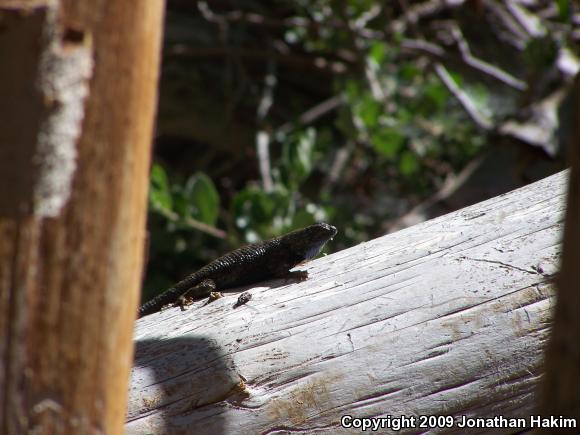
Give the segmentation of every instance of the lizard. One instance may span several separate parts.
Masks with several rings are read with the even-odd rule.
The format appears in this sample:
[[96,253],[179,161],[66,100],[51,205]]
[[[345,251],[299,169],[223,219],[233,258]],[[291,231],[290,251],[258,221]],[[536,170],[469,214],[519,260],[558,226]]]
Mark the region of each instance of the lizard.
[[203,267],[172,286],[164,292],[142,305],[139,309],[138,316],[142,317],[158,311],[163,307],[169,304],[178,305],[185,297],[200,298],[207,296],[212,291],[219,290],[251,284],[286,275],[294,267],[317,256],[324,245],[336,235],[337,231],[334,226],[324,223],[318,223],[269,240],[241,247],[222,256]]

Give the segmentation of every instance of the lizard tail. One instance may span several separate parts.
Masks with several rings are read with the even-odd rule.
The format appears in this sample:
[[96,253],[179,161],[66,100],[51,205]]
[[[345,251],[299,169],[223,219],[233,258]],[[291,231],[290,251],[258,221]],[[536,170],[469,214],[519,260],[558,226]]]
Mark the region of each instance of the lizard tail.
[[177,286],[174,286],[142,305],[139,309],[138,313],[138,317],[140,318],[146,315],[154,313],[160,310],[164,306],[177,300],[177,298],[183,294],[183,289],[181,289]]

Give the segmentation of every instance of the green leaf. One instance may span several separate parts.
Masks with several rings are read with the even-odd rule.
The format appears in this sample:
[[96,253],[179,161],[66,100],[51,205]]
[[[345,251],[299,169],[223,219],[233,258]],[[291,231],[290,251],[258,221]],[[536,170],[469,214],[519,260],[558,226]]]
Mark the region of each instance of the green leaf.
[[416,173],[418,169],[418,162],[417,158],[414,154],[409,151],[405,151],[402,155],[399,166],[400,170],[403,175],[408,176],[412,175]]
[[215,225],[219,211],[219,195],[212,180],[205,173],[196,173],[188,179],[183,188],[183,196],[188,204],[188,210],[194,218],[209,225]]
[[316,140],[316,130],[313,128],[308,128],[305,133],[306,134],[301,135],[296,148],[296,154],[294,155],[295,167],[298,172],[304,177],[308,175],[311,172],[313,164],[312,158]]
[[254,188],[249,188],[241,191],[234,197],[233,201],[234,215],[236,216],[238,226],[242,228],[251,227],[256,227],[261,224],[267,223],[271,221],[274,213],[274,200],[264,192]]
[[353,119],[354,118],[350,109],[346,107],[341,107],[338,111],[337,116],[335,120],[335,124],[336,128],[348,138],[357,137],[357,130],[354,124]]
[[440,82],[432,82],[434,83],[427,84],[424,91],[426,96],[435,104],[437,110],[441,110],[449,98],[449,94],[446,87]]
[[310,128],[285,143],[284,142],[282,160],[285,181],[288,186],[294,188],[307,177],[311,173],[313,166],[313,159],[316,141],[316,129]]
[[409,62],[402,65],[400,71],[400,76],[404,79],[408,81],[412,80],[416,76],[421,73],[421,72],[415,64]]
[[357,81],[353,80],[348,80],[345,86],[343,91],[349,101],[352,101],[358,98],[361,92],[360,85]]
[[484,116],[491,117],[493,116],[493,109],[489,103],[489,97],[488,88],[480,84],[476,83],[470,86],[467,86],[464,88],[478,109]]
[[459,73],[455,71],[449,70],[449,74],[458,87],[461,87],[463,83],[463,78],[460,73]]
[[568,22],[570,19],[570,5],[571,1],[569,0],[557,0],[556,3],[558,9],[558,13],[559,17],[562,22]]
[[232,203],[233,207],[233,212],[236,217],[235,221],[238,228],[242,230],[245,239],[249,242],[254,242],[260,238],[265,239],[280,234],[291,222],[292,214],[294,210],[292,201],[291,192],[283,189],[274,190],[273,192],[266,193],[254,187],[243,190],[235,196]]
[[378,152],[388,157],[392,157],[396,155],[402,147],[405,139],[401,133],[396,128],[383,128],[372,134],[370,139],[372,144],[377,151]]
[[356,106],[356,112],[364,124],[368,128],[372,128],[376,126],[380,115],[382,110],[381,104],[374,100],[371,96],[367,94],[361,100]]
[[149,199],[150,204],[152,208],[160,210],[171,210],[173,205],[172,197],[170,192],[167,175],[163,167],[155,163],[154,162],[151,172]]
[[385,52],[386,50],[385,43],[380,41],[374,41],[371,46],[369,54],[370,59],[378,66],[381,65],[385,57]]
[[155,186],[160,187],[167,189],[168,187],[168,181],[166,173],[164,169],[161,165],[155,163],[152,165],[151,176],[151,181]]

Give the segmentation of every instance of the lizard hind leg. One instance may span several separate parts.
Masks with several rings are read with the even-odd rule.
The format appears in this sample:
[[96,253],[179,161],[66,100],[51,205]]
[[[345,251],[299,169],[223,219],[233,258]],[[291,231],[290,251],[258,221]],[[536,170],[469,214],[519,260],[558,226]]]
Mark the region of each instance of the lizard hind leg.
[[177,300],[173,306],[179,306],[183,310],[185,310],[187,306],[191,305],[195,301],[203,298],[207,296],[212,292],[216,291],[216,285],[214,281],[210,279],[206,279],[199,284],[185,291]]

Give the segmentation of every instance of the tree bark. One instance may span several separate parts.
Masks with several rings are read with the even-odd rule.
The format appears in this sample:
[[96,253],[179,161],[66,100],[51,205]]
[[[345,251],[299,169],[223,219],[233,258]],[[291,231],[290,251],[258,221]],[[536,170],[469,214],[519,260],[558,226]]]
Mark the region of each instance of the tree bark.
[[8,187],[0,198],[0,405],[0,432],[5,434],[40,433],[122,433],[125,414],[127,376],[132,360],[132,328],[136,313],[142,269],[150,149],[155,108],[163,9],[163,1],[34,1],[0,0],[0,56],[4,62],[0,74],[0,185]]

